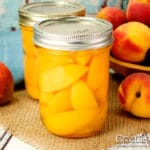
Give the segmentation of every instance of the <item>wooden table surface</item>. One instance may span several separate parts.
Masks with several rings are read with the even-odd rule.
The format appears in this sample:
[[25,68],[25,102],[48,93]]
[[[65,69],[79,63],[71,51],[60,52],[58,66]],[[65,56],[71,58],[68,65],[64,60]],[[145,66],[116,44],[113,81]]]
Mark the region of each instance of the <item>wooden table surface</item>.
[[0,125],[7,127],[12,134],[26,142],[32,145],[37,149],[44,150],[98,150],[105,149],[118,143],[117,138],[121,136],[122,138],[127,137],[129,138],[139,133],[150,132],[150,119],[141,119],[133,116],[123,111],[118,102],[116,96],[117,89],[120,83],[123,78],[116,74],[110,74],[110,79],[109,102],[108,116],[107,120],[103,129],[103,131],[93,136],[87,138],[71,139],[64,138],[53,135],[48,132],[45,127],[42,123],[40,119],[39,110],[39,106],[38,101],[32,100],[27,94],[23,83],[17,87],[16,87],[13,99],[10,103],[4,106],[0,107]]

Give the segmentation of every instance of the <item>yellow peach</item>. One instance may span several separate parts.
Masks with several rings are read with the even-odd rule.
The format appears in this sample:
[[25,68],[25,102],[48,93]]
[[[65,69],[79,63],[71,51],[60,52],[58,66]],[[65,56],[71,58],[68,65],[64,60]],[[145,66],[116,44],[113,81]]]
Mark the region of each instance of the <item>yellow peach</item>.
[[128,21],[126,19],[126,15],[125,13],[121,8],[113,6],[107,6],[99,10],[97,14],[96,13],[96,18],[104,19],[111,22],[113,26],[113,29],[117,28],[118,26]]
[[150,0],[130,0],[127,6],[126,12],[127,20],[130,21],[136,21],[141,22],[149,26],[150,28]]
[[36,54],[36,49],[33,42],[32,43],[33,33],[33,29],[31,27],[21,26],[21,31],[22,35],[21,33],[22,37],[23,45],[24,52],[28,55],[35,56]]
[[40,108],[39,106],[40,110],[40,114],[42,118],[45,118],[47,116],[48,112],[48,104],[51,99],[52,99],[53,95],[53,93],[49,92],[40,92],[39,90],[39,102]]
[[123,24],[116,28],[113,33],[114,39],[113,45],[111,51],[112,55],[121,60],[124,61],[135,63],[139,63],[145,60],[146,54],[150,48],[150,28],[144,24],[139,22],[129,22],[124,24]]
[[74,56],[75,62],[77,62],[77,64],[85,66],[89,61],[92,55],[91,53],[89,54],[79,54]]
[[1,61],[0,62],[0,105],[2,105],[8,102],[12,99],[14,91],[14,81],[12,73],[10,70],[10,68],[8,68],[8,66]]
[[107,104],[108,98],[108,94],[109,96],[108,91],[109,91],[108,86],[108,81],[104,81],[105,83],[105,84],[95,91],[94,90],[94,94],[96,98],[98,105],[100,106],[104,104]]
[[102,110],[98,109],[90,110],[78,110],[68,111],[51,115],[43,120],[47,128],[51,133],[65,137],[83,137],[91,135],[93,133],[100,131],[104,124],[106,117],[106,112],[107,110],[105,106]]
[[81,80],[78,81],[72,85],[71,92],[71,100],[72,106],[73,108],[78,110],[87,109],[93,109],[98,107],[98,105],[94,96],[92,92],[86,84]]
[[[38,46],[38,59],[40,60],[39,63],[39,69],[41,72],[49,68],[58,66],[72,63],[74,62],[72,58],[69,56],[67,52],[59,52],[61,51],[54,52],[56,51],[51,52],[51,50],[47,49],[39,48]],[[45,63],[46,62],[48,63]]]
[[39,92],[39,103],[43,105],[48,105],[49,102],[52,98],[54,94],[51,92]]
[[117,95],[120,103],[125,110],[131,113],[136,116],[146,118],[150,118],[150,91],[149,93],[150,85],[150,75],[145,73],[133,73],[125,78],[121,83],[118,89]]
[[72,109],[70,94],[70,88],[66,88],[64,89],[63,89],[54,94],[50,101],[48,103],[48,110],[50,114],[58,113],[61,112],[68,111]]
[[107,49],[111,48],[109,47],[108,47],[103,50],[102,49],[100,54],[98,54],[94,55],[90,62],[89,69],[87,76],[87,81],[86,79],[87,84],[92,91],[94,91],[103,86],[104,84],[105,86],[105,81],[109,80],[108,79],[109,65],[109,51]]
[[88,68],[80,65],[72,64],[67,64],[69,65],[56,66],[58,67],[51,68],[48,70],[42,73],[39,78],[39,86],[42,91],[47,91],[52,92],[60,90],[69,86],[76,81],[81,77],[87,72]]
[[24,73],[25,83],[26,89],[28,93],[32,98],[37,99],[38,99],[38,67],[36,56],[32,55],[26,55],[28,54],[24,55]]

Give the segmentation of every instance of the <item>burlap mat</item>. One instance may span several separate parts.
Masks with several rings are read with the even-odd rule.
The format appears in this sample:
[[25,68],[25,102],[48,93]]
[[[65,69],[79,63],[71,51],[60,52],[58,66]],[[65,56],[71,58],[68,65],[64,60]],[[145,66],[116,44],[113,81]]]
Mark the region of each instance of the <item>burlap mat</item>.
[[118,137],[130,137],[136,134],[141,133],[150,132],[150,119],[142,119],[134,117],[128,114],[122,110],[116,98],[116,92],[119,84],[122,79],[115,75],[111,75],[110,80],[110,89],[108,118],[106,122],[105,126],[102,132],[96,135],[87,138],[73,139],[62,138],[51,134],[46,130],[44,126],[40,120],[39,111],[39,107],[38,102],[29,98],[23,86],[18,87],[15,91],[13,100],[8,104],[4,106],[0,107],[0,125],[4,126],[9,128],[9,132],[26,142],[32,145],[36,148],[42,150],[99,150],[106,149],[111,146],[116,144]]

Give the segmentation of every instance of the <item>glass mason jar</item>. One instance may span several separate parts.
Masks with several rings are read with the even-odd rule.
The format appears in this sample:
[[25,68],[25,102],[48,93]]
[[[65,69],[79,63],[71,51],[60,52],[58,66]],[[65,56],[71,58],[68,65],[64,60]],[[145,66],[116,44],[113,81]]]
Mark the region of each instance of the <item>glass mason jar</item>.
[[39,75],[39,99],[41,120],[49,131],[54,134],[64,137],[82,137],[89,136],[101,130],[107,117],[108,99],[109,71],[109,59],[110,49],[113,41],[112,34],[112,25],[107,21],[94,18],[84,17],[65,17],[65,18],[53,20],[46,20],[39,23],[34,26],[34,43],[37,48],[37,52]]
[[19,21],[20,27],[21,29],[24,53],[24,71],[25,85],[28,95],[34,99],[38,99],[38,76],[37,61],[36,50],[35,48],[32,40],[33,36],[33,27],[35,23],[49,18],[51,19],[65,17],[63,16],[68,16],[72,15],[76,16],[84,16],[85,14],[85,7],[77,3],[66,2],[62,1],[52,1],[50,2],[29,3],[19,8]]

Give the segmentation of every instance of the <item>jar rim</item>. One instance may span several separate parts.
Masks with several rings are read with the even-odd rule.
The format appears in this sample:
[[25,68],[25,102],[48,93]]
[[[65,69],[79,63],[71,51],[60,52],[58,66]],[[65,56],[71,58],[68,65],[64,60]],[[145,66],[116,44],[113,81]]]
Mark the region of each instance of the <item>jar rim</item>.
[[77,17],[69,16],[71,17],[66,17],[57,19],[53,19],[45,20],[41,22],[35,24],[34,29],[34,43],[39,46],[41,46],[47,48],[52,48],[62,50],[67,50],[65,49],[72,50],[87,49],[91,48],[106,47],[111,44],[113,40],[112,33],[112,24],[104,19],[100,19],[88,17]]
[[[70,2],[59,0],[61,1],[57,1],[35,2],[29,3],[22,6],[18,9],[19,21],[20,24],[23,25],[30,26],[34,26],[35,23],[46,19],[62,18],[62,17],[74,15],[75,16],[82,14],[83,16],[85,13],[85,6],[82,5],[82,4],[75,2]],[[45,9],[42,9],[43,8]]]

